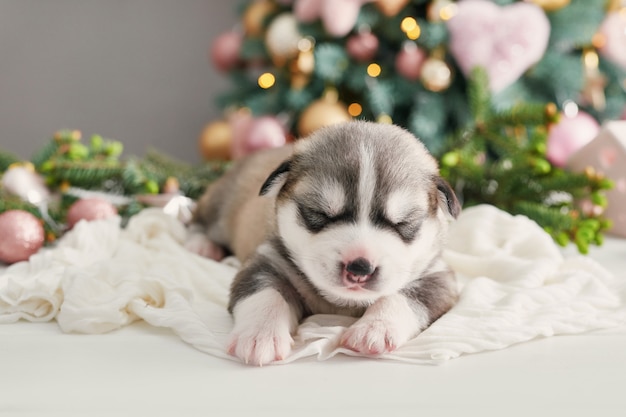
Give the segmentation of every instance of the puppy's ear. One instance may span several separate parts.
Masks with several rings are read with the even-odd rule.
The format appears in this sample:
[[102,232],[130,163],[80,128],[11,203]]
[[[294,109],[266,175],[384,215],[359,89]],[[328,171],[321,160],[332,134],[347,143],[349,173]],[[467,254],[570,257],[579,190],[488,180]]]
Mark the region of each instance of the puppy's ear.
[[435,179],[435,183],[438,191],[440,195],[440,202],[453,218],[457,218],[461,211],[461,205],[458,200],[453,190],[449,184],[441,177],[437,176]]
[[260,190],[259,195],[266,196],[276,196],[286,181],[288,175],[290,170],[291,164],[291,160],[286,160],[273,171],[265,181]]

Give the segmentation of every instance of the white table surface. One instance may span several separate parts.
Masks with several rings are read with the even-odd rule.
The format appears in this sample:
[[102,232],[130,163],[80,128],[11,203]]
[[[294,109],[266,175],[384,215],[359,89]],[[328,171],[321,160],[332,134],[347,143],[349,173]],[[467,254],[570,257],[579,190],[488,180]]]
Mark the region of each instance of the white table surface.
[[[258,416],[308,415],[339,416],[534,416],[626,416],[626,328],[573,336],[555,336],[518,345],[503,350],[461,357],[439,366],[424,366],[342,356],[323,362],[308,360],[281,366],[250,367],[204,354],[187,345],[169,331],[138,323],[106,335],[62,334],[55,323],[21,323],[0,325],[0,416],[197,416],[253,415]],[[626,280],[626,239],[608,239],[603,248],[592,248],[592,257]]]

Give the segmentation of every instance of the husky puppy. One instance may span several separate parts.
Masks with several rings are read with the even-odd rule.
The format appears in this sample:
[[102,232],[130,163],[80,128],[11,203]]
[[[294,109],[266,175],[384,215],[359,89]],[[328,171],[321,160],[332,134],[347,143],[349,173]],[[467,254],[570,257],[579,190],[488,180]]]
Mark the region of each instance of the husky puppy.
[[302,318],[316,313],[339,314],[360,317],[343,335],[340,342],[343,347],[365,354],[375,355],[394,350],[424,329],[451,308],[457,297],[455,276],[440,258],[449,222],[459,214],[460,205],[451,188],[439,175],[436,161],[413,135],[397,126],[362,122],[351,122],[321,129],[291,146],[258,153],[241,161],[210,187],[200,200],[195,215],[195,230],[201,230],[188,245],[192,250],[217,258],[226,253],[233,254],[244,263],[232,283],[229,307],[235,323],[227,350],[247,363],[260,365],[285,358],[291,352],[292,336]]

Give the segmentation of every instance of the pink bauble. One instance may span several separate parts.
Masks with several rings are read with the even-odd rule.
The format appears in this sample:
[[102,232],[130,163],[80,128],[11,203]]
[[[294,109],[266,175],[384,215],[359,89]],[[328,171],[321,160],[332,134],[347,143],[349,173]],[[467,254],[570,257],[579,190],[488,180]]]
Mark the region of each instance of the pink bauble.
[[413,81],[419,79],[424,61],[426,60],[427,56],[426,52],[413,43],[411,43],[404,46],[396,56],[395,65],[397,72],[407,79]]
[[215,67],[221,71],[227,71],[235,67],[240,61],[239,53],[240,53],[243,37],[239,32],[231,31],[219,35],[212,43],[210,51],[210,57]]
[[285,129],[281,123],[274,117],[268,116],[252,119],[247,122],[241,122],[240,131],[233,135],[231,154],[234,160],[240,158],[260,150],[278,147],[285,145],[287,141],[287,137]]
[[301,22],[306,23],[310,23],[314,21],[319,17],[320,11],[320,0],[296,0],[294,4],[293,11],[296,18]]
[[67,224],[70,229],[81,220],[89,221],[109,218],[117,215],[118,213],[116,208],[108,201],[98,198],[84,198],[86,199],[81,199],[73,203],[68,210],[67,219]]
[[550,128],[547,144],[547,157],[550,162],[556,166],[561,167],[565,166],[570,156],[590,142],[596,137],[600,130],[598,122],[590,115],[579,110],[575,116],[566,116],[563,112],[558,123]]
[[375,35],[370,32],[363,32],[349,37],[346,43],[346,49],[349,55],[356,60],[362,62],[366,62],[372,60],[375,56],[379,47],[379,40]]
[[600,54],[623,69],[626,69],[626,14],[622,12],[613,12],[608,14],[599,29],[599,33],[603,35],[605,42],[599,49]]
[[293,12],[297,20],[304,23],[310,23],[320,18],[327,32],[334,37],[342,37],[348,34],[352,29],[356,23],[362,4],[366,3],[373,0],[296,0],[293,8]]
[[27,260],[42,247],[45,239],[44,229],[40,220],[32,214],[22,210],[10,210],[0,214],[0,261],[9,264]]
[[327,0],[322,2],[321,11],[321,17],[326,31],[331,35],[337,37],[342,37],[348,34],[355,25],[362,5],[362,0]]

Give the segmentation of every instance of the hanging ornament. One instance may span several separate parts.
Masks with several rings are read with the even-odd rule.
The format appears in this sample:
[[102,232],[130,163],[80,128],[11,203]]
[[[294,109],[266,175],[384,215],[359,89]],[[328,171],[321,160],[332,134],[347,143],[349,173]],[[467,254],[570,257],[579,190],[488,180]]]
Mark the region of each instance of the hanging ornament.
[[433,22],[437,22],[446,21],[452,18],[456,14],[457,8],[456,3],[451,0],[435,0],[430,3],[427,9],[427,17],[429,21]]
[[299,21],[305,23],[311,23],[320,18],[325,29],[331,36],[338,37],[342,37],[348,34],[352,29],[356,23],[361,7],[365,3],[372,1],[370,0],[296,0],[294,7],[294,14]]
[[362,62],[367,62],[373,59],[378,51],[379,45],[379,41],[378,37],[369,31],[364,31],[349,37],[346,43],[346,49],[349,55],[357,61]]
[[31,213],[21,210],[8,210],[0,215],[0,248],[0,262],[11,264],[16,262],[28,260],[29,257],[37,252],[43,245],[45,238],[44,229],[40,220]]
[[599,71],[599,58],[597,53],[592,49],[586,49],[583,53],[582,59],[585,84],[581,94],[581,99],[582,103],[591,105],[595,109],[599,111],[604,110],[606,106],[605,89],[607,82],[606,77]]
[[316,130],[322,127],[348,121],[352,119],[346,105],[342,102],[338,100],[338,94],[336,90],[328,88],[323,97],[311,103],[301,114],[297,126],[298,133],[302,137],[307,136]]
[[298,44],[302,37],[298,28],[298,22],[292,13],[285,12],[273,19],[269,25],[265,37],[265,42],[275,65],[281,67],[285,65],[287,60],[297,55],[298,51]]
[[459,1],[456,15],[447,22],[450,38],[449,46],[450,52],[466,77],[477,65],[485,68],[488,74],[491,92],[497,93],[515,82],[529,68],[542,58],[548,45],[550,34],[550,23],[543,10],[534,4],[519,2],[504,6],[499,6],[488,0]]
[[109,201],[99,198],[86,198],[84,199],[80,199],[73,203],[68,210],[67,217],[67,222],[68,228],[73,228],[80,220],[90,221],[109,218],[117,215],[118,213],[116,208]]
[[248,6],[243,15],[243,24],[245,32],[248,36],[257,37],[262,35],[264,31],[264,26],[268,17],[276,11],[276,4],[270,0],[255,0]]
[[435,92],[439,92],[448,88],[452,81],[452,70],[444,60],[436,56],[431,56],[424,61],[421,67],[420,79],[426,89]]
[[608,13],[605,18],[599,29],[598,34],[601,40],[598,49],[599,53],[604,57],[622,68],[626,71],[626,5],[621,10]]
[[231,149],[231,154],[233,159],[238,159],[260,150],[284,146],[287,142],[287,136],[285,128],[276,117],[266,116],[255,118],[248,114],[248,116],[240,115],[237,121],[231,121],[231,123],[235,123],[236,127],[233,127],[233,137]]
[[239,55],[243,41],[243,37],[241,33],[234,31],[229,31],[218,36],[213,42],[210,49],[210,57],[213,64],[218,70],[225,72],[235,67],[240,63],[240,59]]
[[404,43],[402,48],[397,55],[395,61],[395,66],[398,73],[408,80],[413,81],[418,80],[422,71],[422,67],[427,58],[426,52],[420,48],[413,42],[408,41]]
[[569,5],[571,0],[525,0],[526,2],[533,3],[541,8],[547,12],[555,11],[565,7]]
[[230,124],[226,121],[222,120],[218,120],[207,124],[201,133],[198,142],[200,153],[205,160],[226,160],[230,159],[230,151],[233,131]]
[[400,11],[408,4],[410,0],[375,0],[375,5],[385,16],[389,17],[393,17],[399,14]]
[[571,110],[567,109],[560,116],[559,122],[550,127],[547,143],[547,150],[546,155],[548,160],[557,167],[564,167],[570,156],[594,139],[600,131],[600,127],[597,121],[590,115],[573,107]]
[[313,74],[315,66],[314,47],[314,42],[313,38],[305,37],[298,42],[298,53],[295,59],[290,64],[291,85],[292,89],[298,90],[304,88],[309,82],[312,74]]

